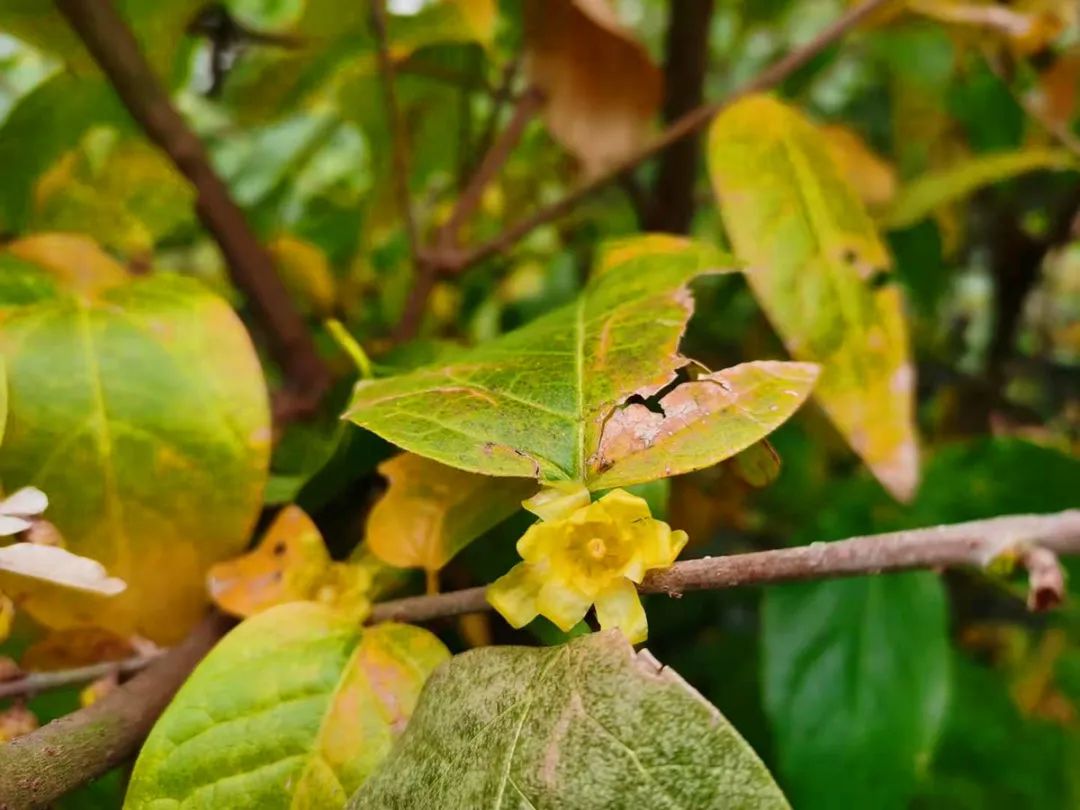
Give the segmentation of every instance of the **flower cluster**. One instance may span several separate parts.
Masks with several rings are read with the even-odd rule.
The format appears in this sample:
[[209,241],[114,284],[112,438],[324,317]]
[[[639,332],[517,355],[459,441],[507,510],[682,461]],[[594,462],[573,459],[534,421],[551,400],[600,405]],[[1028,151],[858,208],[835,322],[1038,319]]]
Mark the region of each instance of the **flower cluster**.
[[635,586],[649,570],[670,567],[688,540],[684,531],[672,531],[666,523],[653,519],[646,501],[623,490],[614,490],[591,504],[582,486],[580,492],[544,493],[523,505],[543,517],[520,538],[516,548],[524,560],[488,588],[487,600],[512,625],[520,628],[541,614],[567,632],[581,620],[593,603],[601,629],[617,627],[635,644],[647,637],[647,620]]

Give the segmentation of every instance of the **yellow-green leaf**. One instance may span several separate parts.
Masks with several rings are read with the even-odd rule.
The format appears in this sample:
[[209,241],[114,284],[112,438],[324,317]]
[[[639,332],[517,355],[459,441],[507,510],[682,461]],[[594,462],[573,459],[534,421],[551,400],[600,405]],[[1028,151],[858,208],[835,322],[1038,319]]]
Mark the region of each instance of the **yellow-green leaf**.
[[925,174],[904,185],[883,217],[883,223],[889,230],[908,227],[929,216],[939,209],[963,199],[981,187],[1005,180],[1031,171],[1077,169],[1078,165],[1075,156],[1063,149],[1025,149],[1019,151],[980,155],[961,162],[946,169]]
[[126,810],[172,807],[188,810],[234,808],[330,810],[340,808],[384,758],[409,719],[425,680],[450,655],[436,637],[421,628],[392,624],[363,628],[348,615],[315,603],[296,603],[277,607],[243,623],[223,639],[191,675],[153,729],[139,756],[124,806]]
[[748,264],[747,278],[756,297],[793,357],[822,364],[823,370],[815,394],[826,412],[877,477],[898,499],[910,498],[918,482],[918,457],[913,415],[914,381],[901,293],[889,275],[890,258],[860,200],[840,174],[822,134],[796,110],[768,96],[752,96],[735,104],[717,118],[710,132],[709,155],[710,170],[724,223],[739,258]]
[[599,810],[603,808],[748,808],[780,810],[789,806],[762,762],[726,719],[671,668],[664,668],[647,651],[635,652],[620,632],[590,634],[562,646],[545,648],[497,647],[466,652],[438,670],[424,690],[413,720],[391,755],[349,802],[350,810],[382,810],[388,808],[556,808]]
[[[534,477],[544,481],[575,480],[595,489],[643,482],[710,466],[758,441],[789,417],[805,398],[813,384],[813,370],[802,364],[754,363],[681,383],[677,371],[692,362],[677,352],[682,333],[693,307],[687,284],[698,275],[730,268],[732,260],[700,244],[667,236],[647,236],[617,242],[605,249],[593,278],[578,299],[514,332],[452,357],[452,361],[394,377],[357,384],[347,418],[410,451],[458,468],[487,475]],[[652,399],[654,410],[671,401],[672,410],[658,414],[639,404]],[[750,380],[760,387],[752,391],[736,390],[731,386]]]
[[530,479],[483,476],[453,468],[414,454],[404,453],[382,463],[378,471],[388,480],[389,489],[372,510],[368,518],[365,539],[370,550],[383,561],[399,567],[421,567],[431,571],[441,569],[458,552],[474,539],[518,510],[522,501],[537,491],[536,481]]
[[[0,478],[9,490],[31,484],[49,492],[50,516],[73,552],[96,560],[129,584],[125,593],[108,601],[47,588],[25,601],[25,610],[50,627],[96,624],[123,634],[136,632],[165,644],[178,640],[201,615],[206,602],[204,576],[210,564],[243,549],[259,509],[266,476],[270,434],[266,391],[258,361],[245,329],[229,306],[194,281],[174,276],[155,276],[107,288],[94,297],[68,295],[41,285],[25,305],[0,306],[0,352],[7,364],[10,401],[7,434],[0,460]],[[13,304],[27,301],[27,284],[12,287]],[[20,265],[28,281],[34,275]]]

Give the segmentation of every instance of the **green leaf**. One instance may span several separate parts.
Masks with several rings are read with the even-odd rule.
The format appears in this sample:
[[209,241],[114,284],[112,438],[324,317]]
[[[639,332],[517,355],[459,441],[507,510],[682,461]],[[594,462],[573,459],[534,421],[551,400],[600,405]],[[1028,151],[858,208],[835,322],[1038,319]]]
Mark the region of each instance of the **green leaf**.
[[803,808],[870,807],[881,808],[904,807],[932,750],[946,705],[948,676],[947,615],[943,588],[934,574],[923,573],[884,577],[867,577],[769,589],[764,602],[764,699],[775,733],[781,775],[796,807]]
[[762,308],[794,358],[821,363],[823,370],[815,394],[829,416],[878,478],[896,497],[906,500],[913,494],[918,478],[918,458],[913,418],[914,372],[908,356],[908,339],[900,292],[889,276],[890,257],[856,194],[839,173],[823,134],[797,111],[767,96],[752,96],[733,105],[716,119],[709,134],[709,166],[724,222],[738,257],[749,264],[748,281]]
[[61,72],[39,85],[18,101],[0,127],[0,161],[4,174],[0,189],[0,226],[17,232],[25,226],[33,200],[33,187],[39,176],[65,152],[74,147],[89,128],[100,123],[129,128],[130,120],[111,88],[104,79]]
[[646,650],[636,654],[620,633],[595,633],[554,648],[499,647],[475,650],[456,657],[433,676],[424,691],[414,717],[396,748],[348,805],[351,810],[397,807],[477,808],[481,807],[592,808],[637,807],[724,807],[783,808],[788,806],[763,764],[724,718],[671,669],[664,669]]
[[277,607],[245,622],[229,634],[194,671],[154,728],[139,755],[124,809],[183,807],[187,810],[248,807],[262,810],[341,807],[391,749],[392,743],[407,723],[425,679],[449,654],[439,640],[422,628],[393,624],[363,628],[349,615],[317,603],[301,602]]
[[267,396],[258,361],[244,327],[227,304],[190,279],[161,275],[105,289],[96,298],[41,292],[36,303],[0,309],[0,353],[8,365],[9,416],[0,474],[6,489],[37,485],[50,496],[49,519],[60,529],[70,551],[97,560],[130,586],[124,594],[109,600],[45,589],[22,605],[39,620],[52,628],[95,623],[124,635],[136,632],[164,644],[178,641],[201,615],[206,601],[204,578],[210,564],[242,551],[259,510],[266,474],[270,437]]
[[1037,170],[1077,170],[1077,161],[1067,150],[1040,148],[976,156],[950,166],[946,169],[925,174],[904,185],[883,218],[883,224],[890,229],[900,229],[910,226],[931,215],[939,208],[964,199],[979,188]]
[[646,236],[609,245],[592,279],[578,300],[495,340],[454,356],[451,362],[386,379],[358,383],[346,417],[407,450],[451,466],[488,475],[534,477],[547,481],[578,480],[595,489],[629,485],[710,466],[755,443],[788,418],[805,399],[816,377],[816,368],[806,364],[770,362],[749,363],[677,384],[676,371],[691,362],[678,353],[678,345],[693,305],[686,286],[693,277],[728,264],[728,259],[706,247],[669,236]]

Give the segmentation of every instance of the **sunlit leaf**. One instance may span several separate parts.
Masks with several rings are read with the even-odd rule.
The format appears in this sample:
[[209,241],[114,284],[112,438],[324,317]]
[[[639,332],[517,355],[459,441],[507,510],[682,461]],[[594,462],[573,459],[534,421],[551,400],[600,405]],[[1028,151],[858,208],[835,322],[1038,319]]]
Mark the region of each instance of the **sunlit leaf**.
[[1055,2],[1002,4],[996,3],[964,2],[957,0],[908,0],[907,9],[939,21],[1006,37],[1020,53],[1028,54],[1037,52],[1046,47],[1057,38],[1071,21],[1075,22],[1075,12],[1068,9],[1068,0]]
[[752,96],[735,104],[717,118],[711,130],[709,148],[710,169],[725,225],[738,256],[750,265],[747,276],[756,297],[793,357],[818,362],[824,367],[815,394],[829,416],[883,484],[900,499],[910,498],[918,481],[918,457],[913,420],[914,370],[908,355],[908,341],[900,291],[889,275],[890,259],[867,213],[830,158],[824,136],[794,109],[766,96]]
[[[578,480],[595,489],[629,485],[702,468],[717,463],[759,440],[791,415],[811,389],[817,369],[807,364],[766,362],[749,363],[677,384],[676,371],[690,362],[677,351],[693,303],[686,286],[695,276],[729,266],[729,260],[703,246],[671,237],[649,236],[616,243],[605,252],[591,281],[577,301],[547,314],[523,328],[453,357],[449,364],[357,385],[347,418],[408,450],[465,470],[490,475],[534,477],[547,481]],[[662,413],[641,404],[655,395]]]
[[1064,149],[1025,149],[1021,151],[980,155],[955,163],[946,169],[922,175],[904,186],[884,215],[883,222],[890,229],[906,228],[931,215],[944,206],[962,200],[981,187],[1033,171],[1078,169],[1077,159]]
[[91,238],[77,233],[39,233],[19,239],[7,245],[5,249],[12,255],[37,266],[54,278],[61,286],[90,297],[110,287],[130,281],[132,277],[124,266],[107,253]]
[[896,195],[897,187],[896,171],[890,163],[870,149],[864,140],[852,128],[835,124],[820,128],[826,139],[829,152],[837,164],[846,182],[855,189],[863,203],[870,209],[877,209],[889,204]]
[[125,594],[105,602],[45,588],[22,604],[33,616],[50,627],[96,624],[123,634],[136,632],[165,644],[179,639],[202,613],[206,600],[204,576],[211,563],[242,550],[260,505],[270,440],[267,398],[258,362],[242,323],[225,303],[188,278],[156,276],[109,288],[92,299],[57,293],[24,306],[0,307],[0,351],[8,366],[10,409],[7,438],[0,459],[0,476],[8,489],[32,483],[50,493],[49,520],[57,526],[71,552],[97,560],[129,585]]
[[410,718],[425,679],[449,654],[438,639],[423,629],[391,623],[365,629],[347,615],[310,602],[280,606],[243,623],[220,642],[187,680],[150,735],[138,758],[124,807],[128,810],[169,806],[192,808],[252,807],[265,808],[340,808],[387,754]]
[[722,716],[671,669],[665,669],[646,651],[635,653],[620,633],[595,633],[554,648],[498,647],[460,654],[431,677],[413,719],[396,749],[347,805],[353,810],[394,807],[572,807],[580,810],[620,807],[733,807],[784,808],[788,805],[760,760]]
[[467,544],[518,510],[522,501],[536,491],[536,481],[528,479],[482,476],[456,469],[417,455],[404,453],[382,463],[378,470],[389,482],[388,490],[369,514],[365,535],[366,544],[376,556],[388,563],[400,567],[422,567],[429,570],[439,570]]
[[525,7],[526,70],[532,83],[544,94],[543,119],[552,136],[579,160],[587,174],[595,174],[627,157],[643,143],[661,101],[662,77],[646,50],[620,22],[608,0],[530,0]]

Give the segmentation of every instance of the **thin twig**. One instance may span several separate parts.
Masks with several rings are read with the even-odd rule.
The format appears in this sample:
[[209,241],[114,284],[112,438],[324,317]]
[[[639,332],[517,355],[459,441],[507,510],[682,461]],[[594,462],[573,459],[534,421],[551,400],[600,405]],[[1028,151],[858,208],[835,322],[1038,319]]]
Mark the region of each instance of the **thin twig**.
[[331,383],[330,372],[318,354],[307,327],[274,269],[270,256],[259,243],[241,211],[211,165],[202,144],[171,103],[169,96],[143,55],[133,35],[109,0],[55,0],[56,5],[104,72],[132,117],[191,183],[197,193],[196,213],[225,256],[233,283],[248,297],[258,322],[265,330],[271,351],[287,376],[292,401],[297,411],[313,410]]
[[446,255],[447,264],[439,268],[442,272],[455,273],[508,249],[537,227],[564,216],[586,198],[613,183],[623,174],[707,125],[719,112],[743,96],[772,88],[803,66],[874,12],[893,0],[868,0],[843,15],[803,46],[790,52],[721,101],[702,105],[682,116],[653,141],[609,170],[569,192],[562,198],[509,227],[491,240],[471,250]]
[[164,654],[164,650],[135,656],[119,661],[105,662],[66,670],[35,672],[29,672],[22,676],[0,683],[0,699],[13,697],[34,695],[46,691],[88,683],[110,675],[128,675],[144,669]]
[[410,254],[415,268],[419,268],[419,247],[416,223],[409,191],[409,160],[407,137],[397,98],[395,82],[395,68],[389,49],[387,26],[386,0],[371,0],[371,25],[375,43],[383,94],[392,141],[392,178],[395,197],[406,232]]
[[[1055,514],[1011,516],[938,527],[903,531],[781,549],[683,561],[666,570],[649,574],[638,588],[643,593],[660,593],[678,597],[686,591],[720,589],[748,585],[835,578],[911,570],[967,566],[984,567],[1000,555],[1018,549],[1024,550],[1021,560],[1032,568],[1031,575],[1040,588],[1054,587],[1053,578],[1047,573],[1046,554],[1080,554],[1080,509]],[[431,596],[410,597],[376,604],[372,621],[424,622],[435,618],[489,610],[483,586]],[[1033,555],[1034,548],[1046,552]]]

